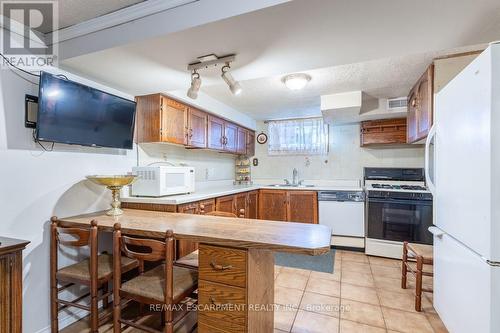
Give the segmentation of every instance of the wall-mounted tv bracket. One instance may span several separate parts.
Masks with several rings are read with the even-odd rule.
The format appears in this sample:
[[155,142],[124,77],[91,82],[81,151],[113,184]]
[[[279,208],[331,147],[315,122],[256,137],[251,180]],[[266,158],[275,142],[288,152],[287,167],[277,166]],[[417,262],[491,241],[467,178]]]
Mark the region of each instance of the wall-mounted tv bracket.
[[38,107],[38,96],[28,95],[26,93],[25,98],[25,127],[28,128],[36,128],[37,119]]

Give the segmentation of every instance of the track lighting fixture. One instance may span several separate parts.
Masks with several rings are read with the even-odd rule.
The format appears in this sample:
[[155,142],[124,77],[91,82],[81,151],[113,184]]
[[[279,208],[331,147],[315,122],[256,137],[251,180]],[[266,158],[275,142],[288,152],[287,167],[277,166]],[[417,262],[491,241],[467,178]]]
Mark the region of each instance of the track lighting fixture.
[[201,79],[199,73],[196,72],[196,70],[193,70],[191,77],[191,85],[187,92],[187,96],[192,99],[196,99],[198,96],[198,92],[201,86]]
[[213,67],[217,67],[222,64],[222,72],[221,76],[226,83],[229,87],[233,95],[238,95],[242,92],[242,88],[239,82],[234,79],[230,72],[230,64],[236,59],[234,54],[227,55],[222,57],[219,57],[214,54],[210,54],[204,56],[198,57],[198,61],[189,64],[187,68],[190,71],[192,71],[191,80],[191,86],[187,92],[187,96],[195,100],[201,85],[201,80],[200,76],[197,71],[203,69],[207,69]]
[[240,84],[233,77],[229,72],[230,68],[229,64],[226,64],[226,65],[222,67],[222,74],[221,76],[228,86],[229,86],[230,90],[233,94],[234,95],[238,95],[242,92],[242,88]]

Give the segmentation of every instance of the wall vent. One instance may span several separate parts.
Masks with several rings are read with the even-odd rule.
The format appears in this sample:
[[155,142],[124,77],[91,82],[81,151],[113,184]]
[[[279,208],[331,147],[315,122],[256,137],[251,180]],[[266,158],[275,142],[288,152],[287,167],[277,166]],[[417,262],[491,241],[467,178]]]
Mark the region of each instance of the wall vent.
[[401,97],[399,98],[388,99],[387,102],[387,110],[391,111],[400,109],[407,108],[407,98],[405,97]]

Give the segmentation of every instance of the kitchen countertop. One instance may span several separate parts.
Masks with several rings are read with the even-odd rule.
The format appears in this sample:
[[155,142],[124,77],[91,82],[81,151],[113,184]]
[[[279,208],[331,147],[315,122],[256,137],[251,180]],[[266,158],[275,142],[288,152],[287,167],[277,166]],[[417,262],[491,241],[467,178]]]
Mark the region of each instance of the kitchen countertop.
[[160,197],[146,197],[126,196],[119,199],[123,202],[160,204],[176,205],[224,196],[255,190],[264,189],[296,190],[305,191],[337,191],[341,190],[354,191],[362,191],[363,189],[358,186],[341,186],[325,185],[327,186],[318,185],[311,187],[274,186],[254,184],[256,185],[226,185],[203,188],[190,194],[176,195]]

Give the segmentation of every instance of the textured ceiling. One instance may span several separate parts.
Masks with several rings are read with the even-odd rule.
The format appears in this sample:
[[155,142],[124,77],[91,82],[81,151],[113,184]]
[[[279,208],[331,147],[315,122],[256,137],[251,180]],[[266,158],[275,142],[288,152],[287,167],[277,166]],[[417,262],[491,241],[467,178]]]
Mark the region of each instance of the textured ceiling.
[[289,90],[282,82],[283,75],[244,81],[240,82],[243,88],[243,94],[234,97],[225,83],[202,87],[202,91],[224,103],[259,120],[274,119],[321,115],[320,106],[320,95],[360,90],[376,98],[390,98],[406,96],[411,88],[434,58],[444,55],[483,49],[487,45],[478,45],[470,47],[446,51],[383,59],[320,69],[309,71],[303,71],[313,77],[303,90],[295,91]]
[[[256,118],[286,117],[317,112],[320,93],[354,90],[363,90],[381,97],[404,95],[436,53],[500,39],[500,0],[421,0],[417,3],[398,0],[295,0],[290,2],[160,37],[65,60],[61,66],[95,80],[134,95],[185,89],[189,86],[189,74],[185,67],[199,56],[211,53],[221,54],[236,53],[238,57],[232,67],[234,77],[242,82],[245,90],[242,96],[229,95],[219,76],[219,71],[202,71],[202,89],[210,95]],[[305,71],[313,75],[313,80],[307,89],[295,94],[286,91],[280,81],[281,76],[287,73]]]
[[[143,0],[58,0],[59,12],[59,29],[65,28],[115,11],[145,1]],[[52,31],[42,31],[40,32],[47,33]]]

